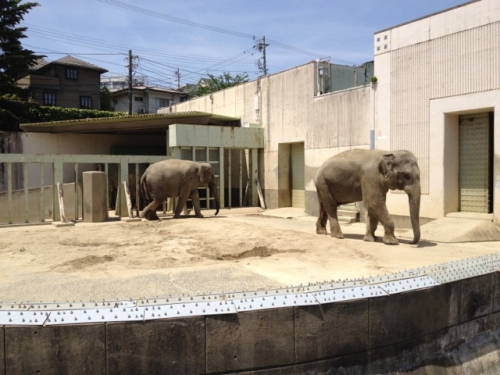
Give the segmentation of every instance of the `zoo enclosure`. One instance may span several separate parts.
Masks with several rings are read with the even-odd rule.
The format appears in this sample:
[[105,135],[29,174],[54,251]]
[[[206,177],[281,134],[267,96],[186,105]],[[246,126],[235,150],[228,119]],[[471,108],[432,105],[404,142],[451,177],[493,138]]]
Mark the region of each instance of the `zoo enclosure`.
[[[106,191],[110,192],[110,182],[119,187],[115,193],[116,199],[116,215],[127,217],[128,213],[121,182],[129,180],[131,170],[135,178],[131,182],[136,185],[130,188],[136,202],[139,202],[140,166],[172,158],[172,156],[101,155],[7,154],[0,154],[0,224],[37,223],[44,223],[48,220],[57,221],[61,219],[58,201],[57,183],[61,183],[65,200],[65,214],[68,219],[78,220],[82,218],[82,173],[86,171],[95,171],[98,164],[103,166],[103,170],[106,174]],[[213,147],[178,147],[173,150],[176,158],[210,163],[213,168],[219,190],[221,207],[243,206],[248,200],[253,205],[251,180],[247,162],[252,153],[248,150]],[[200,188],[200,199],[206,203],[201,208],[212,208],[214,199],[207,188]],[[107,206],[110,207],[111,196],[106,194]],[[231,182],[237,180],[236,185]]]

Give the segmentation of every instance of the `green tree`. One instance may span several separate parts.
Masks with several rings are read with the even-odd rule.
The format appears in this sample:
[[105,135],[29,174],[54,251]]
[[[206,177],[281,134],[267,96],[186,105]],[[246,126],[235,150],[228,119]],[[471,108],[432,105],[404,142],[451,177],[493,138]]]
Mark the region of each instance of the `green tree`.
[[200,80],[197,86],[192,93],[195,96],[201,96],[205,95],[230,87],[237,85],[241,83],[248,82],[248,73],[239,74],[233,77],[230,73],[226,72],[222,75],[215,77],[214,75],[208,74],[209,78]]
[[29,2],[21,4],[21,0],[0,0],[0,97],[7,94],[14,95],[19,94],[23,91],[15,85],[16,81],[23,72],[27,71],[30,66],[35,66],[36,60],[44,56],[35,55],[33,51],[23,48],[21,43],[21,39],[26,37],[25,32],[28,28],[17,26],[23,19],[25,14],[32,8],[40,4],[33,2]]
[[114,110],[113,106],[113,102],[112,95],[110,91],[107,87],[102,87],[100,91],[100,107],[101,111],[112,111]]

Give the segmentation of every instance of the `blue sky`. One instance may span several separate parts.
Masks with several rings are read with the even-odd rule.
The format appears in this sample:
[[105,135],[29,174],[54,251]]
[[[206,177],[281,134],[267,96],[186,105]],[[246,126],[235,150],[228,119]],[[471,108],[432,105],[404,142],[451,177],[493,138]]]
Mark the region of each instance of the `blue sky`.
[[22,25],[28,27],[27,36],[22,42],[24,47],[45,55],[50,62],[69,54],[108,70],[105,75],[126,75],[128,49],[137,57],[135,75],[148,75],[149,85],[176,88],[178,84],[195,83],[208,73],[218,76],[228,71],[233,75],[245,73],[252,79],[260,75],[257,61],[263,54],[254,48],[256,38],[266,37],[267,73],[272,74],[309,62],[314,59],[329,57],[332,63],[356,65],[373,60],[373,34],[383,29],[465,3],[466,0],[229,0],[179,0],[175,1],[143,0],[35,0],[41,5],[34,8],[26,15]]

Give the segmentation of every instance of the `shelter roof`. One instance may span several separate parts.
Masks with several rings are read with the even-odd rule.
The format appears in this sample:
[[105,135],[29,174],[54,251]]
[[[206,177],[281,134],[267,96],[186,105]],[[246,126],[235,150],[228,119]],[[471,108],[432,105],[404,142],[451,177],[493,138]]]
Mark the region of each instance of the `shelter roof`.
[[[170,93],[174,94],[183,95],[188,94],[185,92],[180,90],[164,88],[163,87],[141,86],[135,86],[131,88],[134,91],[145,91],[161,93]],[[124,94],[128,94],[128,88],[124,88],[126,89],[122,89],[111,92],[113,96]]]
[[174,124],[208,125],[229,126],[241,126],[239,118],[218,115],[204,112],[191,111],[189,112],[179,112],[155,114],[136,115],[100,118],[92,118],[77,120],[62,121],[39,123],[26,123],[20,125],[21,129],[26,132],[63,133],[89,133],[112,134],[153,134],[164,135],[169,125]]

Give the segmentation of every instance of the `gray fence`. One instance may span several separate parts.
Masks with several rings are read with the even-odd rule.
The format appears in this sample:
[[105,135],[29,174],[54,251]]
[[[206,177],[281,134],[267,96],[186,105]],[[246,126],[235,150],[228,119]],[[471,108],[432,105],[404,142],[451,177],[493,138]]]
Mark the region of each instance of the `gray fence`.
[[[114,177],[118,187],[122,186],[119,181],[129,181],[129,172],[135,168],[135,191],[137,202],[139,193],[139,165],[152,163],[170,158],[165,156],[79,155],[40,155],[18,154],[0,154],[0,218],[0,224],[29,223],[43,223],[49,220],[60,221],[60,213],[58,201],[57,184],[62,184],[68,213],[76,220],[81,219],[82,184],[82,172],[92,170],[98,170],[98,164],[106,174],[106,190],[109,191],[109,183]],[[124,200],[119,197],[123,195],[123,187],[121,187],[116,201],[117,215],[122,216],[128,215]],[[110,172],[113,167],[115,172]]]

